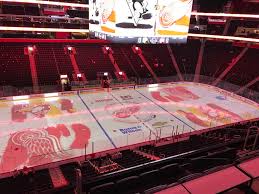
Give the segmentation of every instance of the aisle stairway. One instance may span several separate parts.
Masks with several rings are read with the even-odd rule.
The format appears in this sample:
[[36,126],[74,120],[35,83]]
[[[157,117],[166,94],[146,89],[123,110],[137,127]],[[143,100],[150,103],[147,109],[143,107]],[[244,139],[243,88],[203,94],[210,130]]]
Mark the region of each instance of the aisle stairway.
[[64,186],[68,185],[68,182],[64,176],[60,168],[58,167],[54,167],[56,168],[50,168],[49,171],[51,178],[54,188],[64,187]]

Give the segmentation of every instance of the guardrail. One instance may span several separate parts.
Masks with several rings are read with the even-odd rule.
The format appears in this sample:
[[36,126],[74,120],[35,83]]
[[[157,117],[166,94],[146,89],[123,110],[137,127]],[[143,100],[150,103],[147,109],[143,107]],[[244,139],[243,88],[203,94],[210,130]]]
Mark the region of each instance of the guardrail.
[[[19,87],[19,88],[11,86],[0,86],[0,97],[12,96],[27,95],[33,94],[33,89],[31,86],[25,87]],[[155,84],[156,82],[151,78],[143,78],[141,79],[136,79],[136,81],[129,81],[131,80],[126,81],[112,80],[110,86],[112,88],[130,86],[138,85],[138,87],[144,87],[148,84]],[[97,89],[101,89],[101,85],[100,80],[93,80],[85,82],[71,82],[72,90],[80,90]],[[259,102],[259,92],[246,88],[241,92],[237,94],[250,99]],[[222,89],[235,93],[242,87],[225,81],[222,81],[216,86]],[[61,85],[40,85],[39,88],[40,93],[61,92],[62,90]],[[161,83],[173,82],[177,82],[182,81],[176,76],[170,76],[168,77],[159,77]],[[199,83],[202,83],[210,85],[216,78],[200,75]],[[183,74],[184,81],[193,82],[194,78],[194,74]]]

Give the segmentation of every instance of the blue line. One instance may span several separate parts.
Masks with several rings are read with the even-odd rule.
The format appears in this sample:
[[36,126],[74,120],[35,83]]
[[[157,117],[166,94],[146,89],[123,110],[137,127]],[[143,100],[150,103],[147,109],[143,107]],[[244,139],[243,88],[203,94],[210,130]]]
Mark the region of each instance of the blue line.
[[136,90],[135,91],[137,92],[141,95],[146,98],[152,102],[156,105],[158,106],[165,111],[171,115],[175,118],[179,120],[184,123],[184,124],[188,126],[192,129],[195,130],[195,128],[194,128],[182,120],[171,113],[161,106],[146,96],[140,92]]
[[85,106],[94,118],[104,133],[114,147],[117,148],[117,147],[110,136],[108,134],[98,120],[87,105],[82,98],[78,92],[78,95],[81,100]]

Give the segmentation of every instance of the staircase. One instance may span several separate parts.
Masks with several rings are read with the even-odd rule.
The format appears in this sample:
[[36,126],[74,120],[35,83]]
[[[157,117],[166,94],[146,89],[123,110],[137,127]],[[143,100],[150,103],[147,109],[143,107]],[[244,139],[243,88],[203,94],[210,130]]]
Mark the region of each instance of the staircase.
[[152,154],[144,152],[140,150],[134,150],[135,153],[147,158],[151,159],[152,160],[159,160],[162,159]]
[[49,169],[49,173],[51,177],[51,178],[54,188],[58,188],[63,187],[69,184],[68,183],[68,182],[64,176],[60,168],[58,167],[53,167],[55,168],[51,168]]

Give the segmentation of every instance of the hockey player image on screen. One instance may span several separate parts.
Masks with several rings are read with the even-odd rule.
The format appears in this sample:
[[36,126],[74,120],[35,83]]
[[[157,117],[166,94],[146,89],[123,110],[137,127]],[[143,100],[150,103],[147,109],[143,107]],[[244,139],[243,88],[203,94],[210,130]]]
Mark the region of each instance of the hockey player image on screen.
[[144,37],[169,37],[176,36],[180,37],[187,36],[189,27],[190,17],[192,6],[193,0],[117,0],[116,3],[117,16],[116,31],[118,30],[118,35]]
[[155,17],[155,13],[154,13],[157,0],[119,0],[121,1],[116,1],[117,16],[116,27],[116,32],[118,32],[118,35],[135,36],[137,37],[142,36],[154,36]]
[[121,6],[123,12],[120,13],[124,13],[124,16],[120,17],[121,22],[116,24],[117,27],[124,28],[144,28],[149,29],[153,27],[153,24],[151,24],[144,21],[152,19],[153,16],[152,11],[152,1],[144,0],[125,0],[121,2]]
[[115,4],[115,0],[102,0],[100,5],[101,11],[100,9],[101,19],[101,31],[105,33],[115,33],[115,29],[116,15]]
[[190,17],[191,12],[192,8],[192,0],[159,0],[159,4],[158,7],[159,11],[159,15],[156,19],[156,35],[169,36],[182,36],[187,35],[189,27]]
[[90,0],[89,5],[89,27],[90,31],[94,32],[111,33],[115,33],[115,22],[116,18],[115,5],[115,0]]
[[146,19],[151,19],[152,15],[152,13],[149,13],[147,8],[148,4],[148,1],[146,0],[132,0],[131,4],[130,1],[127,1],[129,8],[131,11],[131,16],[127,17],[130,19],[133,19],[134,25],[135,26],[137,27],[141,19],[148,20]]
[[99,6],[100,0],[90,0],[89,7],[90,5],[89,12],[89,22],[90,26],[92,24],[96,25],[100,24],[100,4]]

